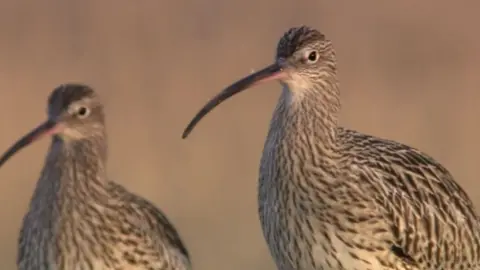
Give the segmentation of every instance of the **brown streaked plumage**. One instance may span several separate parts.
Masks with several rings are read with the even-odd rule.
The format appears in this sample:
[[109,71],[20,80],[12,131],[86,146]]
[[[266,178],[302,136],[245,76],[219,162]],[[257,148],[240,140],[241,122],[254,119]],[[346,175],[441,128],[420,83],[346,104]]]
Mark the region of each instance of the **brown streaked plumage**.
[[432,158],[418,150],[400,143],[371,136],[338,126],[340,103],[335,52],[330,41],[318,31],[309,27],[304,26],[289,29],[279,41],[274,64],[231,85],[210,101],[193,119],[183,134],[184,139],[202,118],[217,105],[231,96],[254,85],[274,79],[279,80],[283,89],[272,118],[260,165],[259,188],[259,214],[265,238],[278,268],[282,270],[356,269],[411,270],[461,270],[480,269],[480,230],[479,219],[470,199],[445,168]]
[[48,120],[18,141],[0,159],[0,167],[18,151],[32,142],[45,135],[54,135],[46,160],[20,231],[17,264],[19,270],[73,270],[77,269],[88,270],[124,269],[133,270],[184,270],[191,269],[189,255],[176,230],[163,213],[147,200],[131,193],[120,185],[110,181],[106,173],[107,145],[103,106],[94,90],[85,84],[71,84],[60,85],[51,94],[48,101]]

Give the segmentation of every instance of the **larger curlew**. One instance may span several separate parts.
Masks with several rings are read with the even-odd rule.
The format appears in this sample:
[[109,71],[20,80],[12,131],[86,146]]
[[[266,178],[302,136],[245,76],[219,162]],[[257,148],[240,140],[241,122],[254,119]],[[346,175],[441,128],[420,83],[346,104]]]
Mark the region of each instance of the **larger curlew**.
[[177,232],[163,213],[147,200],[131,193],[118,184],[108,180],[106,170],[107,148],[103,106],[93,89],[84,84],[65,84],[58,87],[51,93],[48,103],[48,120],[15,143],[0,159],[0,166],[19,150],[44,135],[53,135],[52,142],[40,177],[21,228],[17,261],[18,269],[23,270],[105,270],[109,269],[148,270],[184,270],[191,269],[188,253]]
[[264,235],[277,266],[280,270],[359,269],[378,269],[455,270],[480,269],[480,230],[479,221],[471,200],[443,166],[427,155],[418,150],[400,143],[371,136],[337,126],[340,104],[335,53],[330,41],[317,30],[304,26],[288,30],[277,44],[276,62],[266,68],[236,82],[225,89],[208,103],[193,119],[183,134],[184,139],[202,117],[223,101],[241,91],[265,81],[279,80],[283,89],[271,121],[261,160],[259,182],[259,213]]

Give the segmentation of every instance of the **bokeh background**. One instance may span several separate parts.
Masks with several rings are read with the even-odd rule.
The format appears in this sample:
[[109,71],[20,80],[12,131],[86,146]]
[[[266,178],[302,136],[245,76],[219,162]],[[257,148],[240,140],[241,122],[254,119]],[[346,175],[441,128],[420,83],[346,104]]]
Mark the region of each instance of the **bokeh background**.
[[[219,107],[197,127],[188,140],[180,140],[182,130],[190,119],[207,100],[232,81],[272,61],[277,40],[291,26],[307,24],[322,30],[332,39],[337,48],[343,101],[342,124],[369,133],[401,141],[426,151],[448,167],[478,206],[480,191],[478,184],[480,115],[480,40],[478,32],[480,2],[464,1],[460,4],[452,1],[343,1],[285,0],[267,1],[253,0],[231,1],[208,0],[196,1],[137,1],[59,0],[29,1],[1,0],[0,5],[0,148],[5,149],[16,139],[45,118],[45,100],[52,89],[63,82],[85,82],[97,88],[106,103],[110,148],[109,172],[112,178],[151,200],[163,209],[178,228],[191,253],[195,269],[259,269],[274,269],[262,235],[257,215],[256,194],[258,165],[269,120],[279,93],[279,86],[273,83],[245,93]],[[49,140],[45,139],[15,157],[0,170],[0,269],[14,269],[18,230],[40,171]]]

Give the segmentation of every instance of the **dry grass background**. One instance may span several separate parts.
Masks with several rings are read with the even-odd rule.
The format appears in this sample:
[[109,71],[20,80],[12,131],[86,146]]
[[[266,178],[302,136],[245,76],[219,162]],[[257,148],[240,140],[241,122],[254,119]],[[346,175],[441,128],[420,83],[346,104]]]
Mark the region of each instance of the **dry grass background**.
[[[164,210],[179,229],[191,253],[196,269],[274,269],[262,236],[257,216],[256,193],[258,164],[269,119],[278,94],[278,85],[272,84],[241,95],[219,108],[200,124],[188,141],[179,139],[183,128],[206,100],[228,83],[272,61],[277,40],[288,27],[306,23],[324,31],[336,44],[339,61],[344,109],[342,115],[342,124],[362,131],[408,143],[429,153],[447,166],[479,205],[480,201],[477,180],[480,125],[478,121],[480,89],[480,53],[478,2],[466,1],[460,5],[450,1],[295,1],[262,1],[254,0],[232,1],[207,0],[199,1],[100,1],[96,0],[72,1],[59,0],[31,1],[4,0],[0,4],[0,143],[2,150],[45,117],[45,100],[51,89],[64,82],[81,81],[96,87],[106,102],[110,140],[110,172],[112,178],[153,201]],[[17,156],[0,170],[1,226],[0,269],[14,269],[18,229],[43,162],[48,140],[44,140]]]

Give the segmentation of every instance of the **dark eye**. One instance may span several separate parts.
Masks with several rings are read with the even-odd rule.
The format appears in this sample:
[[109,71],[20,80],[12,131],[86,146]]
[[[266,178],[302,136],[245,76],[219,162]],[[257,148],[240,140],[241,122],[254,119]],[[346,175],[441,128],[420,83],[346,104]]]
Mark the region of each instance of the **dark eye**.
[[80,107],[79,107],[77,111],[77,115],[81,118],[87,117],[89,115],[90,111],[87,107],[82,106]]
[[309,51],[307,58],[308,62],[313,63],[315,63],[318,59],[318,55],[317,51],[311,51],[310,53]]

